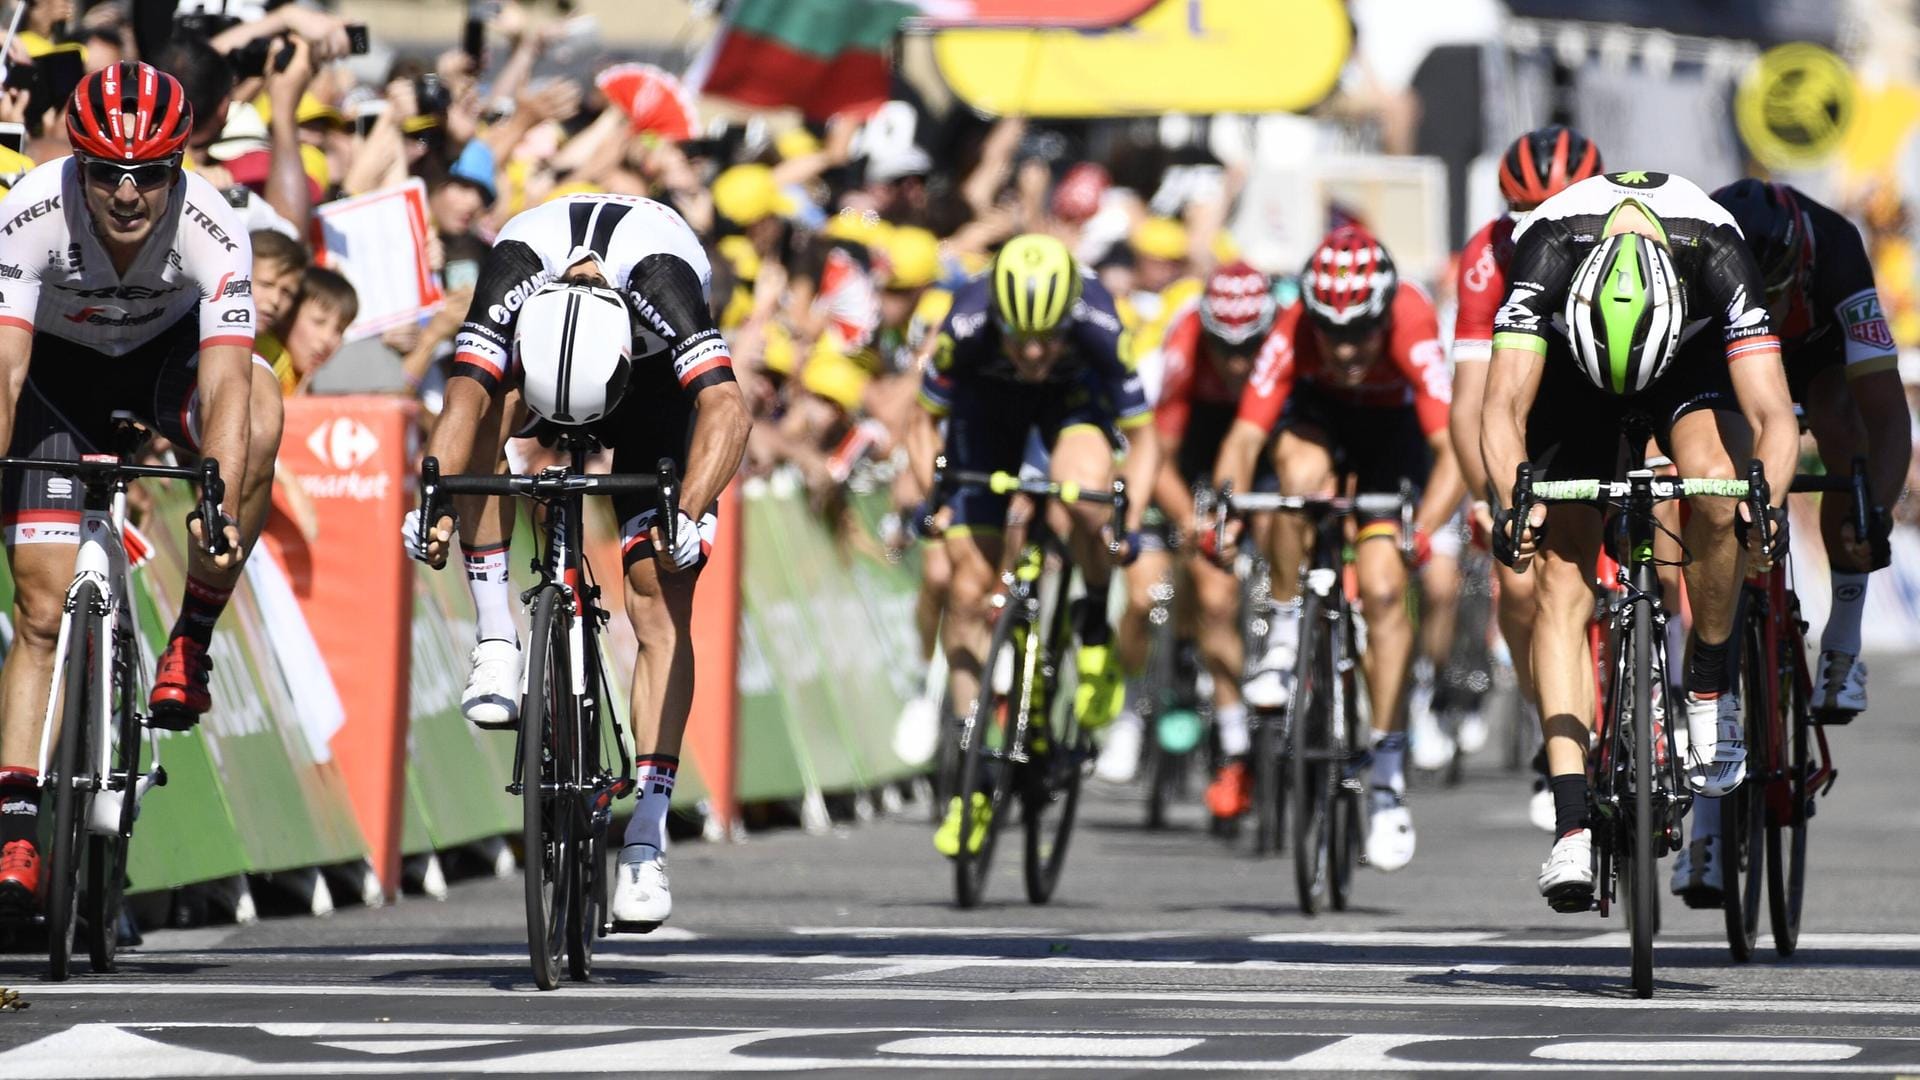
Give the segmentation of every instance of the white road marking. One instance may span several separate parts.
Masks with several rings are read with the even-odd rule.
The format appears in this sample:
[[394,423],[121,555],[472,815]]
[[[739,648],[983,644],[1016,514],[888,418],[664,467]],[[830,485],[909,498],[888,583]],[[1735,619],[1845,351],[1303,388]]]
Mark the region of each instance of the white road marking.
[[1531,1057],[1542,1060],[1599,1063],[1663,1062],[1676,1063],[1747,1063],[1830,1062],[1847,1060],[1861,1053],[1862,1047],[1844,1043],[1746,1039],[1693,1039],[1687,1040],[1637,1041],[1628,1040],[1584,1041],[1557,1043],[1535,1049]]
[[370,1040],[321,1040],[315,1045],[361,1053],[391,1055],[473,1048],[506,1043],[507,1039],[471,1039],[456,1038],[450,1039]]
[[1205,1042],[1204,1038],[1152,1038],[1059,1036],[1019,1033],[1015,1034],[927,1036],[894,1040],[877,1047],[880,1052],[904,1055],[1039,1058],[1159,1058],[1189,1050]]
[[907,961],[854,971],[828,975],[818,977],[818,981],[829,982],[841,981],[848,982],[880,981],[893,978],[928,975],[964,966],[967,962],[963,960],[929,958],[922,960]]
[[1248,940],[1256,944],[1284,944],[1425,947],[1440,947],[1487,943],[1508,944],[1498,940],[1501,933],[1492,931],[1457,931],[1411,932],[1374,931],[1370,932],[1283,932],[1252,935]]

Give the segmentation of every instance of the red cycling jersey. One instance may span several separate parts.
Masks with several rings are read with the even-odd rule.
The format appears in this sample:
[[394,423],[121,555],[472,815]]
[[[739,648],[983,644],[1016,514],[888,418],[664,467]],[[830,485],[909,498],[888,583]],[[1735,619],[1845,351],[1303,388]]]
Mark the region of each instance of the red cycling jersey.
[[1278,421],[1297,379],[1332,399],[1354,405],[1372,407],[1414,407],[1423,432],[1430,437],[1447,430],[1451,393],[1449,373],[1432,302],[1417,286],[1402,281],[1389,312],[1385,356],[1368,368],[1359,381],[1350,385],[1333,370],[1322,355],[1318,335],[1302,325],[1304,308],[1297,302],[1282,313],[1262,347],[1252,376],[1241,397],[1237,418],[1270,431]]
[[1188,308],[1168,331],[1161,348],[1164,364],[1160,396],[1155,406],[1155,420],[1161,435],[1170,440],[1180,441],[1186,433],[1195,405],[1231,408],[1240,400],[1240,389],[1228,383],[1211,355],[1203,334],[1198,309]]
[[1505,297],[1509,267],[1514,250],[1513,233],[1516,222],[1511,213],[1491,220],[1468,240],[1460,255],[1457,285],[1458,304],[1451,357],[1455,363],[1490,361],[1495,316]]

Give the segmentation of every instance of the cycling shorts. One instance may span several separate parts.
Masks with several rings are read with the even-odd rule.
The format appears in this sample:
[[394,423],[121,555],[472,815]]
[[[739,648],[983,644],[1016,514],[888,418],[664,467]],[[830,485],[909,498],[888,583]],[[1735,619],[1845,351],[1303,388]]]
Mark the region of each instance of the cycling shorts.
[[1578,369],[1563,339],[1550,338],[1543,376],[1527,422],[1527,451],[1536,479],[1611,479],[1623,476],[1626,461],[1622,427],[1629,413],[1642,412],[1650,421],[1661,452],[1671,455],[1671,429],[1682,417],[1704,409],[1739,413],[1722,344],[1716,334],[1702,333],[1682,345],[1666,372],[1643,392],[1627,397],[1595,388]]
[[[1276,428],[1324,446],[1332,456],[1337,474],[1353,477],[1360,493],[1394,493],[1407,481],[1417,493],[1426,483],[1432,467],[1432,449],[1421,427],[1415,407],[1411,404],[1390,406],[1359,405],[1343,401],[1311,383],[1301,382],[1294,386]],[[1398,514],[1360,515],[1361,521],[1395,518]]]
[[[1112,413],[1103,396],[1085,381],[1019,386],[999,380],[976,378],[954,382],[944,450],[949,469],[960,471],[1020,471],[1024,463],[1030,470],[1047,468],[1029,453],[1030,433],[1049,453],[1063,430],[1084,425],[1101,431],[1113,445],[1118,446],[1112,427]],[[1004,526],[1009,498],[976,486],[965,486],[947,496],[953,512],[949,528],[998,529]]]
[[[82,454],[114,452],[112,413],[129,411],[156,432],[186,450],[198,452],[198,360],[201,332],[197,306],[147,343],[117,358],[47,334],[34,334],[27,377],[16,407],[9,456],[78,461]],[[37,543],[78,544],[84,491],[70,478],[40,471],[7,470],[0,480],[0,526],[4,526],[6,547]]]

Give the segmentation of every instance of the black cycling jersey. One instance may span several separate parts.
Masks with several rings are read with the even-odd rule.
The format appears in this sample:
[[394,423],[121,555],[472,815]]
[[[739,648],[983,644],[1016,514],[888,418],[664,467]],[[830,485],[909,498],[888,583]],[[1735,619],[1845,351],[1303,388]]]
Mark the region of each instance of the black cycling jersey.
[[1778,330],[1791,364],[1796,353],[1815,351],[1843,356],[1848,377],[1896,368],[1896,347],[1878,297],[1872,265],[1858,229],[1842,215],[1792,188],[1791,192],[1799,206],[1807,240]]

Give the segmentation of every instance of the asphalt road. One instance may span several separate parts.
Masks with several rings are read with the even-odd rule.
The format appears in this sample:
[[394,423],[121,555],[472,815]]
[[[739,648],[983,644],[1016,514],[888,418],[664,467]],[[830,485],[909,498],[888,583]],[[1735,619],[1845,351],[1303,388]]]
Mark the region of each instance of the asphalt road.
[[1192,805],[1166,831],[1146,833],[1138,792],[1094,786],[1056,902],[1041,908],[1023,902],[1014,848],[1005,848],[983,908],[953,909],[948,866],[932,852],[923,808],[817,835],[776,830],[735,845],[679,844],[672,854],[677,913],[668,929],[605,941],[595,982],[540,994],[527,973],[518,879],[457,882],[447,902],[411,898],[392,908],[151,935],[117,975],[42,983],[43,958],[0,956],[0,984],[20,991],[29,1008],[0,1012],[0,1077],[306,1076],[890,1071],[963,1075],[994,1067],[1030,1074],[1490,1072],[1526,1068],[1582,1073],[1920,1074],[1920,803],[1912,793],[1920,667],[1886,657],[1875,665],[1875,712],[1834,737],[1841,779],[1814,822],[1814,864],[1800,954],[1783,963],[1764,944],[1753,964],[1730,963],[1718,914],[1665,906],[1654,1001],[1630,997],[1622,922],[1551,913],[1532,887],[1546,838],[1526,824],[1524,783],[1476,761],[1460,788],[1416,787],[1419,857],[1405,872],[1361,876],[1352,912],[1308,919],[1295,909],[1287,860],[1256,860],[1206,834]]

